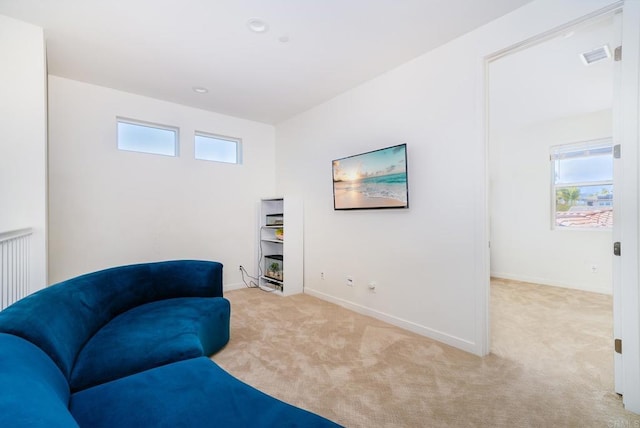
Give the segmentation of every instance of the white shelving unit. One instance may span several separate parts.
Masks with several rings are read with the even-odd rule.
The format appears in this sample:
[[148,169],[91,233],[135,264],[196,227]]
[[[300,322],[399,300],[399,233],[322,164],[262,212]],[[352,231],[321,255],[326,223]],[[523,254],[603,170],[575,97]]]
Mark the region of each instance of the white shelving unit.
[[[259,259],[257,276],[261,287],[267,289],[271,289],[278,294],[286,296],[303,292],[303,215],[302,202],[291,198],[266,198],[260,200],[258,242]],[[279,232],[283,232],[283,236],[279,236]]]

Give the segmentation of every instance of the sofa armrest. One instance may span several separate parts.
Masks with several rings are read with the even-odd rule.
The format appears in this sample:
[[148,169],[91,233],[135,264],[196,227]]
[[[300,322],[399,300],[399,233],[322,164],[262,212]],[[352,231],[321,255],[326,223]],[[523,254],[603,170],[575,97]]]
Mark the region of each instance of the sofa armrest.
[[53,361],[41,350],[31,343],[16,336],[0,333],[0,427],[30,427],[34,428],[65,427],[79,427],[68,409],[70,396],[69,387],[65,378]]

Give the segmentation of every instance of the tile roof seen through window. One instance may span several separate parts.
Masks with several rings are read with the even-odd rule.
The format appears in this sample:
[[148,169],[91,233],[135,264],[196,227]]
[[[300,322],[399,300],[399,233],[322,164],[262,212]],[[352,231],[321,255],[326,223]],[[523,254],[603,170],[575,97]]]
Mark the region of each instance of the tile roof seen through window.
[[602,208],[593,210],[556,212],[556,225],[560,228],[566,227],[575,228],[585,228],[596,229],[611,228],[613,224],[613,208]]

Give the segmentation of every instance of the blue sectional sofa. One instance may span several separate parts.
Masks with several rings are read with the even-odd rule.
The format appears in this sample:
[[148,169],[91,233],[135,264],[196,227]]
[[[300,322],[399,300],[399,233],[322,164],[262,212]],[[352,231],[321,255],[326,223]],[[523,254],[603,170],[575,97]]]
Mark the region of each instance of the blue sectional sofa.
[[245,384],[224,371],[207,357],[226,345],[229,339],[230,304],[222,295],[222,265],[217,262],[182,260],[117,267],[77,277],[46,288],[19,301],[0,312],[0,427],[228,427],[328,427],[337,425],[326,419],[273,398]]

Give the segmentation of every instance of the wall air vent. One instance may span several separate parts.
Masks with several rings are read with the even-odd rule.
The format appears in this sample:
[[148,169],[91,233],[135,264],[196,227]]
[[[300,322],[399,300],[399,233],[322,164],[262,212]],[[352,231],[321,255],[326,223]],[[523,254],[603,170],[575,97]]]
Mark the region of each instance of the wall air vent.
[[581,59],[585,65],[588,65],[611,58],[611,53],[608,45],[604,45],[591,50],[590,51],[581,53],[580,56]]

